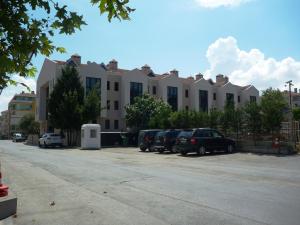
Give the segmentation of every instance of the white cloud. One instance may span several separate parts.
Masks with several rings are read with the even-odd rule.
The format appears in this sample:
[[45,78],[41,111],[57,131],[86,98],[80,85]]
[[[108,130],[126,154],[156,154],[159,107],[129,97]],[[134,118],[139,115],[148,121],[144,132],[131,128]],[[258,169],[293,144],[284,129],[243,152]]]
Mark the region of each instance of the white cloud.
[[[0,96],[0,112],[6,110],[7,110],[9,101],[11,100],[14,95],[23,91],[28,92],[28,90],[24,87],[20,85],[16,86],[9,86],[3,90]],[[32,91],[36,91],[36,82],[34,79],[30,78],[26,79],[23,77],[21,77],[16,75],[12,77],[15,81],[22,82],[29,86]]]
[[229,7],[238,6],[243,3],[245,3],[250,1],[252,0],[195,0],[197,4],[201,6],[201,7],[210,8],[225,7]]
[[241,85],[245,85],[252,84],[260,90],[263,90],[269,87],[284,89],[285,81],[292,80],[296,87],[300,88],[300,62],[290,57],[285,58],[281,60],[277,60],[273,58],[266,58],[264,54],[258,49],[252,49],[248,51],[241,50],[237,44],[237,40],[233,37],[230,36],[226,38],[220,38],[209,46],[206,54],[210,67],[205,73],[206,76],[214,79],[217,74],[221,73],[229,76],[231,82]]

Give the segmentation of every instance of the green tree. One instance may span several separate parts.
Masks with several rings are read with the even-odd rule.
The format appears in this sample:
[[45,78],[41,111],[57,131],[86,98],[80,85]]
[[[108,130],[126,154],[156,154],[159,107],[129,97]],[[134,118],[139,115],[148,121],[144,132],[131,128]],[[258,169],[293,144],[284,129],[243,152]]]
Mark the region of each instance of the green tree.
[[[167,122],[166,120],[167,120],[166,116],[170,109],[169,105],[168,105],[161,100],[153,97],[148,94],[143,95],[134,99],[134,104],[129,105],[125,106],[126,114],[125,118],[127,126],[128,126],[135,130],[145,129],[149,128],[149,125],[154,126],[166,126]],[[164,117],[160,119],[158,118],[157,114],[163,115]],[[152,117],[151,123],[150,125],[150,120]]]
[[239,135],[241,132],[243,128],[244,122],[244,113],[243,108],[237,108],[235,109],[234,110],[232,116],[231,126],[234,131],[236,135],[236,139],[238,140],[239,139]]
[[93,123],[97,123],[98,118],[99,120],[101,109],[101,101],[100,92],[99,94],[98,88],[93,88],[88,94],[85,99],[84,102],[82,114],[84,123],[92,122]]
[[39,134],[39,124],[36,120],[35,122],[35,118],[34,114],[27,114],[22,117],[18,125],[18,126],[21,130],[23,132],[28,135],[31,134]]
[[80,81],[78,73],[75,67],[68,67],[63,68],[61,77],[58,78],[51,94],[48,103],[48,111],[50,125],[54,127],[54,128],[58,128],[67,133],[68,145],[74,145],[74,136],[79,129],[82,123],[82,106],[84,103],[84,90]]
[[190,128],[192,127],[191,120],[191,115],[190,111],[185,110],[181,110],[179,111],[175,111],[171,113],[170,117],[170,121],[172,128],[179,128],[183,129]]
[[[54,35],[63,34],[70,35],[87,23],[84,23],[83,16],[79,15],[75,12],[68,10],[68,7],[55,0],[47,1],[49,0],[0,0],[0,7],[1,10],[0,15],[0,92],[9,84],[18,84],[12,78],[12,74],[19,74],[24,77],[30,76],[34,76],[36,69],[31,62],[32,57],[38,54],[49,56],[55,51],[61,52],[65,52],[65,48],[54,45],[52,39]],[[91,4],[98,6],[101,14],[108,13],[108,20],[115,18],[126,20],[130,19],[129,14],[135,10],[128,6],[129,0],[90,0]]]
[[223,113],[218,110],[213,108],[213,109],[210,110],[209,117],[209,127],[212,128],[217,129],[219,124],[220,124],[220,118],[222,114]]
[[293,116],[294,120],[299,121],[300,121],[300,107],[297,107],[293,109]]
[[256,142],[258,136],[261,132],[262,128],[262,124],[261,107],[255,102],[249,102],[245,104],[244,109],[245,115],[245,119],[247,131],[251,133],[252,137],[254,142]]
[[149,121],[149,128],[153,128],[166,129],[170,128],[170,122],[169,118],[171,113],[172,113],[172,109],[170,105],[167,104],[160,99],[156,100],[156,108],[155,113],[152,114]]
[[287,107],[287,103],[283,95],[279,89],[275,90],[271,88],[270,88],[262,92],[263,93],[261,99],[261,100],[262,122],[265,129],[273,134],[275,133],[273,132],[279,132],[281,127],[281,122],[283,121],[284,117],[284,112]]
[[234,102],[230,101],[226,101],[223,112],[222,113],[220,117],[220,124],[225,135],[227,135],[228,131],[232,126],[233,121],[234,117],[233,117],[235,109]]

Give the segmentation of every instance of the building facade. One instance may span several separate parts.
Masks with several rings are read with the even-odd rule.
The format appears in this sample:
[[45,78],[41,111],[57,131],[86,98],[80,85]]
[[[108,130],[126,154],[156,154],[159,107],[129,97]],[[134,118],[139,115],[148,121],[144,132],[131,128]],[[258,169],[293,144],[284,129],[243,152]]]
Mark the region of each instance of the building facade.
[[58,77],[61,76],[61,69],[67,65],[71,65],[76,67],[83,85],[86,93],[96,84],[100,85],[101,89],[101,106],[106,108],[101,111],[100,123],[103,131],[126,131],[127,127],[124,119],[126,114],[124,107],[133,102],[134,97],[147,93],[163,100],[169,104],[173,110],[179,110],[183,109],[209,112],[211,108],[223,109],[226,100],[231,100],[235,102],[235,106],[238,107],[249,101],[258,101],[259,96],[259,92],[253,85],[243,86],[239,86],[231,83],[227,77],[223,75],[217,75],[216,82],[204,79],[202,74],[198,74],[194,77],[183,78],[179,76],[179,72],[175,69],[162,75],[154,73],[148,65],[145,65],[139,69],[128,70],[119,68],[117,60],[112,60],[106,65],[102,63],[89,62],[82,64],[80,55],[74,54],[68,61],[61,61],[46,59],[45,60],[37,81],[37,105],[36,118],[41,124],[41,132],[46,132],[48,128],[47,113],[48,111],[46,103]]
[[35,115],[36,107],[36,96],[33,90],[31,93],[27,93],[23,92],[19,94],[14,95],[14,96],[11,100],[8,105],[8,134],[11,135],[16,132],[20,132],[18,125],[22,117],[28,114],[32,114]]
[[5,139],[9,138],[9,121],[8,110],[4,110],[6,111],[2,111],[0,117],[0,137],[1,139]]
[[296,107],[300,107],[300,93],[297,88],[294,88],[294,91],[291,91],[291,93],[288,91],[283,91],[283,94],[288,104],[292,103],[291,104],[292,109],[293,108]]

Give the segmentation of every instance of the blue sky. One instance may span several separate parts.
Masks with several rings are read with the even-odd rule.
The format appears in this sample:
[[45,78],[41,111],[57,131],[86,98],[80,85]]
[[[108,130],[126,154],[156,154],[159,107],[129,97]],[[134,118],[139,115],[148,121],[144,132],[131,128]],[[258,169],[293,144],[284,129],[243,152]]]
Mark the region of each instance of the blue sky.
[[[300,17],[299,11],[300,7],[300,1],[296,0],[150,0],[131,0],[130,5],[137,10],[131,15],[131,21],[121,21],[116,20],[111,23],[107,21],[106,16],[100,16],[96,6],[92,6],[85,0],[64,1],[63,3],[69,3],[70,9],[77,11],[83,15],[88,25],[72,36],[56,35],[54,39],[54,43],[67,49],[67,54],[54,53],[50,58],[64,60],[74,53],[80,54],[83,61],[107,62],[113,58],[118,61],[120,67],[129,69],[138,68],[145,64],[149,64],[156,73],[163,73],[175,68],[180,71],[180,76],[186,77],[200,72],[204,73],[206,78],[210,77],[214,79],[217,73],[225,73],[233,83],[241,84],[252,83],[262,90],[270,86],[281,88],[286,80],[293,79],[296,85],[300,86],[300,31],[299,27]],[[5,89],[0,97],[0,110],[5,110],[8,99],[15,93],[21,91],[20,87],[13,87]],[[39,56],[33,60],[35,66],[40,70],[45,57]],[[29,84],[34,87],[34,81],[30,80]]]

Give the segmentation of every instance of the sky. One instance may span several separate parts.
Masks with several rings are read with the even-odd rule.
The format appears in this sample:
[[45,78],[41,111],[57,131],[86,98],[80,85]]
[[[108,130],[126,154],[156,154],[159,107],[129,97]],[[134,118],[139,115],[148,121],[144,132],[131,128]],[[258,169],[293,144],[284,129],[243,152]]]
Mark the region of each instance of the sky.
[[[269,87],[286,89],[285,82],[291,80],[300,90],[300,12],[300,1],[296,0],[150,0],[130,0],[130,7],[137,9],[131,16],[131,21],[121,21],[115,20],[109,23],[105,15],[100,16],[98,8],[85,0],[60,0],[61,4],[66,4],[70,9],[82,14],[87,25],[70,36],[56,34],[52,42],[58,46],[64,46],[67,50],[66,54],[54,53],[48,58],[59,60],[66,60],[74,53],[81,55],[83,62],[90,61],[100,63],[107,63],[112,59],[116,59],[119,63],[119,67],[127,69],[141,68],[144,64],[149,64],[155,73],[164,73],[176,68],[179,72],[179,76],[187,77],[200,72],[206,77],[215,80],[215,76],[220,73],[228,76],[230,81],[235,84],[242,85],[252,84],[262,91]],[[7,109],[7,104],[14,94],[20,92],[25,89],[21,87],[7,87],[0,96],[0,111]],[[35,91],[37,78],[45,57],[40,55],[33,59],[33,64],[37,67],[38,71],[35,79],[26,79],[15,76],[16,79],[26,83]]]

